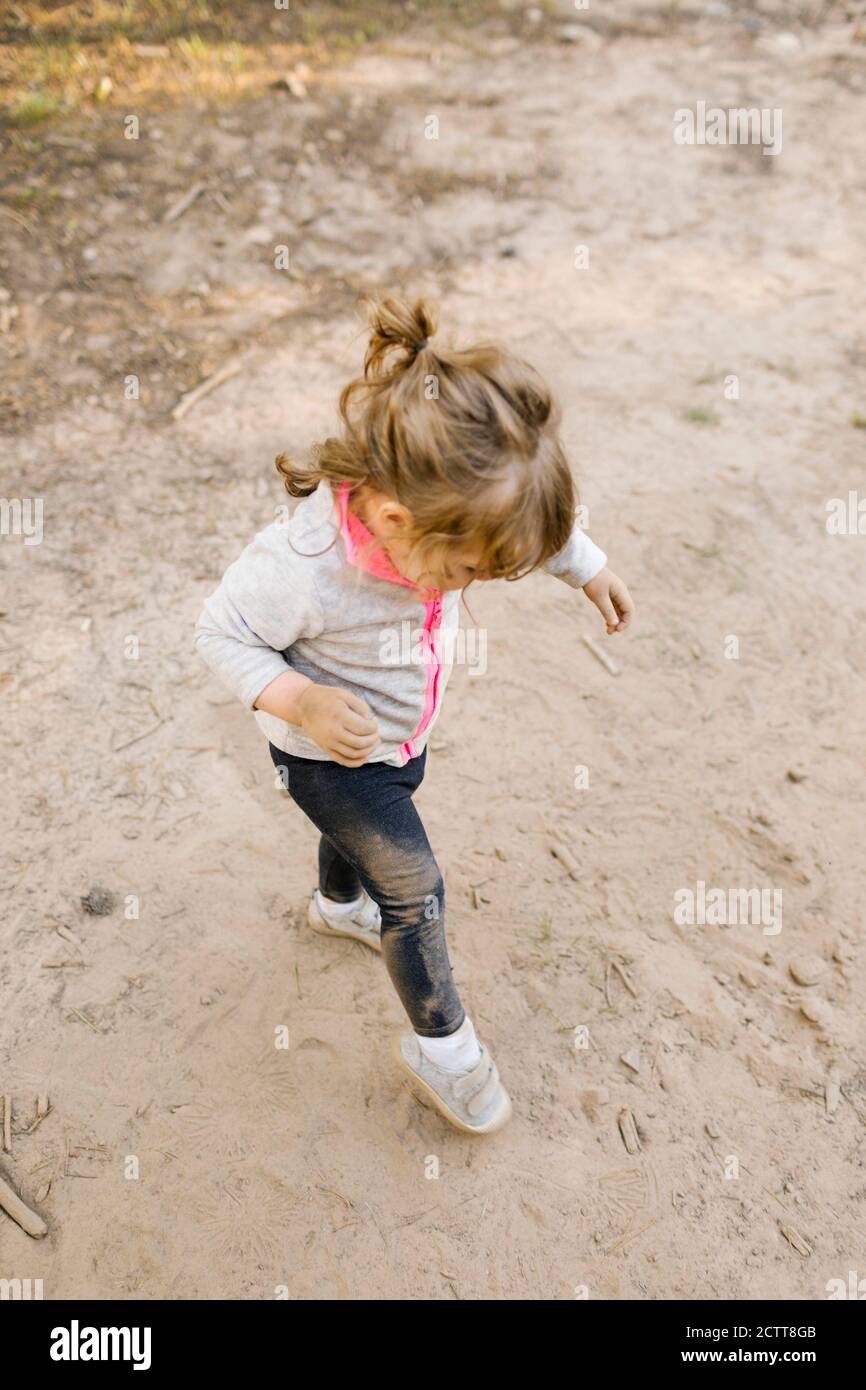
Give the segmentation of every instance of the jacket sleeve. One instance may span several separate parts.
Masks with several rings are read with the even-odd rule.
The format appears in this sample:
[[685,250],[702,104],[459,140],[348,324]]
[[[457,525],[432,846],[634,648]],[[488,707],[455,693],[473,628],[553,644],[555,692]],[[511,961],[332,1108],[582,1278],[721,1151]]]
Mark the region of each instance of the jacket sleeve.
[[227,569],[218,588],[206,601],[195,629],[195,646],[208,667],[243,704],[251,709],[265,687],[292,666],[287,651],[299,638],[319,635],[325,623],[310,568],[311,560],[292,553],[285,527],[275,523],[259,534]]
[[607,555],[589,537],[575,521],[570,537],[565,546],[542,566],[542,569],[560,579],[575,588],[581,588],[597,575],[607,564]]

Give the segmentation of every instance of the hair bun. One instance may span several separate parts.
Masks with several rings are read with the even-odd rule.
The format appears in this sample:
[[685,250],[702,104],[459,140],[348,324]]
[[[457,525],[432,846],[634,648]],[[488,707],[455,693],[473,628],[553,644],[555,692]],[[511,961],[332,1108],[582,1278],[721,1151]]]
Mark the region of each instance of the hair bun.
[[[427,348],[437,326],[435,307],[421,298],[413,303],[390,297],[380,301],[367,299],[371,335],[365,358],[365,376],[390,376],[411,365],[419,354]],[[401,349],[405,355],[397,361],[392,361],[391,354]]]

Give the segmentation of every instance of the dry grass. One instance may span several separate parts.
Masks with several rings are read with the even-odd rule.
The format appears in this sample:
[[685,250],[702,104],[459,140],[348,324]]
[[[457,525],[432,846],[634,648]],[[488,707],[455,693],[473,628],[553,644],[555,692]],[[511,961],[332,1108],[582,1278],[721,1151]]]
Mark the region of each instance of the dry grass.
[[106,0],[49,7],[21,1],[0,16],[0,86],[4,91],[0,120],[6,127],[26,129],[90,103],[147,103],[229,98],[266,84],[299,62],[331,62],[369,42],[400,34],[421,17],[446,32],[450,23],[465,28],[498,8],[492,0],[416,0],[412,7],[387,0],[343,0],[339,3],[298,4],[296,0],[284,11],[269,4],[236,3],[232,0]]

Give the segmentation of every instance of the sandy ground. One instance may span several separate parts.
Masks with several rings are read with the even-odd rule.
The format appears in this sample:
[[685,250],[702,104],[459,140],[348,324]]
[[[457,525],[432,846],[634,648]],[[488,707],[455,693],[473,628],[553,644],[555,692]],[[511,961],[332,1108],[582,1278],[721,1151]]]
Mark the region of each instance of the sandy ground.
[[[863,1018],[864,537],[826,533],[827,501],[864,485],[865,350],[863,268],[866,43],[841,10],[788,30],[782,10],[623,6],[615,26],[562,7],[535,25],[493,18],[481,28],[387,37],[309,81],[306,98],[269,92],[219,112],[167,109],[137,144],[122,139],[109,111],[65,123],[51,155],[77,224],[64,241],[4,218],[2,280],[18,313],[7,323],[2,495],[44,498],[44,541],[0,540],[3,743],[0,1091],[12,1096],[11,1147],[0,1167],[50,1225],[41,1243],[0,1219],[0,1276],[43,1278],[46,1298],[290,1298],[489,1299],[825,1298],[828,1279],[866,1275]],[[485,1142],[459,1137],[404,1090],[386,1045],[403,1020],[380,961],[359,946],[324,942],[302,924],[316,835],[276,787],[262,735],[194,657],[191,630],[205,594],[282,497],[271,460],[282,447],[302,451],[331,427],[337,391],[360,361],[355,294],[370,287],[429,292],[441,299],[444,334],[504,337],[547,373],[563,398],[567,440],[594,535],[640,608],[632,635],[606,641],[622,672],[611,677],[580,642],[585,633],[606,642],[596,610],[548,576],[479,589],[470,605],[487,638],[487,674],[456,670],[418,801],[447,878],[451,955],[466,1005],[496,1055],[516,1108],[510,1128]],[[675,147],[672,112],[697,101],[783,108],[784,149]],[[674,894],[697,884],[782,891],[783,928],[677,924]],[[183,390],[237,356],[241,371],[177,423],[169,414]],[[205,191],[170,224],[161,215],[198,178]],[[81,907],[94,884],[115,895],[104,917]],[[641,1151],[627,1153],[618,1121],[632,1113]],[[273,245],[291,245],[291,272],[273,270]],[[558,38],[559,22],[584,24],[579,43]],[[141,400],[123,399],[127,374],[140,375]],[[52,1110],[30,1134],[40,1091]],[[554,839],[570,849],[573,871],[550,851]],[[589,268],[574,269],[574,246],[589,247]],[[439,116],[439,141],[423,138],[429,114]]]

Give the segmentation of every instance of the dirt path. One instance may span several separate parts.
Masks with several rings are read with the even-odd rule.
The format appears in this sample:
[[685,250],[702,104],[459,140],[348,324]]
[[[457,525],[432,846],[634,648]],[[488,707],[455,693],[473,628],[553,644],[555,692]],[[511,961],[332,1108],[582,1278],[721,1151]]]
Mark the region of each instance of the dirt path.
[[[2,496],[44,499],[43,543],[0,538],[4,950],[0,964],[0,1091],[13,1094],[12,1149],[0,1166],[51,1226],[39,1245],[0,1219],[0,1276],[43,1277],[46,1297],[261,1297],[482,1299],[825,1297],[827,1280],[865,1272],[863,994],[864,537],[826,533],[827,502],[864,485],[864,338],[862,133],[866,122],[866,43],[840,11],[791,33],[752,10],[711,5],[670,16],[647,5],[561,42],[560,24],[586,20],[566,5],[535,23],[506,13],[475,28],[415,29],[306,78],[306,96],[269,92],[212,112],[179,107],[144,120],[141,141],[124,141],[110,112],[66,122],[48,138],[33,177],[61,192],[2,224],[7,321]],[[516,1104],[513,1126],[485,1144],[455,1136],[400,1088],[385,1043],[402,1020],[379,960],[319,940],[301,925],[315,836],[277,790],[260,733],[195,660],[190,636],[203,596],[280,500],[274,453],[307,448],[331,425],[336,392],[360,361],[354,294],[377,286],[438,296],[445,333],[506,337],[557,384],[592,534],[633,589],[640,617],[612,678],[579,640],[602,635],[587,603],[547,577],[481,590],[471,608],[488,635],[486,676],[456,670],[419,801],[448,883],[452,959],[470,1013],[495,1052]],[[673,111],[697,102],[783,108],[784,149],[675,147]],[[697,885],[782,891],[783,928],[676,924],[675,893]],[[236,357],[240,372],[176,423],[169,412],[185,390]],[[115,895],[105,917],[79,903],[96,883]],[[632,1112],[642,1147],[627,1154],[617,1120]],[[162,215],[199,180],[199,196],[170,223]],[[53,1109],[32,1134],[37,1093],[48,1091]],[[553,836],[571,848],[574,875],[548,849]],[[272,267],[279,244],[291,248],[288,273]]]

